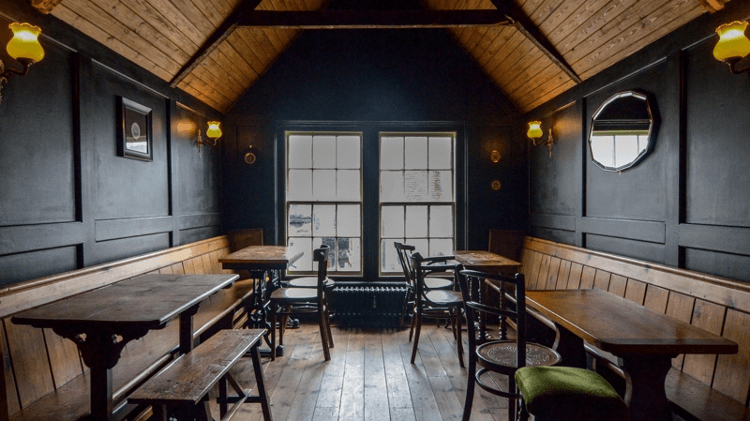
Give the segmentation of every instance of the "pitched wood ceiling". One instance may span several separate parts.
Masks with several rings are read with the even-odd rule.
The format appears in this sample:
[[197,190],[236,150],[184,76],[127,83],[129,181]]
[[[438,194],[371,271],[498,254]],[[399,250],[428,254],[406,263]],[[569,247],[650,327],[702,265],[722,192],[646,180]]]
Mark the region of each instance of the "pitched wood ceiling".
[[[147,70],[222,112],[226,112],[252,86],[299,35],[301,29],[238,27],[226,37],[218,37],[238,7],[258,4],[255,11],[311,11],[324,9],[329,0],[245,0],[171,0],[47,0],[57,4],[52,10],[52,14]],[[528,111],[575,85],[575,75],[585,80],[708,11],[698,0],[516,0],[513,9],[539,37],[548,41],[546,45],[561,58],[558,62],[517,26],[507,25],[457,27],[448,29],[457,42],[522,112]],[[421,0],[423,8],[433,10],[470,10],[495,9],[493,1],[501,6],[509,0]],[[566,63],[574,73],[564,71],[559,62]],[[701,0],[721,4],[728,0]]]

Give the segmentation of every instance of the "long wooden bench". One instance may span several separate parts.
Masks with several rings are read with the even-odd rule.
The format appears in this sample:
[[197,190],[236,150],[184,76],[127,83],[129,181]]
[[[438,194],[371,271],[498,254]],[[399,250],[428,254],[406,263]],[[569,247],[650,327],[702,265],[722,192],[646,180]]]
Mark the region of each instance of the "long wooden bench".
[[[52,420],[61,421],[81,419],[89,411],[88,384],[88,369],[81,361],[75,344],[54,334],[51,330],[15,325],[10,320],[13,315],[31,308],[147,273],[172,273],[183,274],[224,273],[218,260],[230,253],[230,244],[226,235],[118,261],[25,282],[0,289],[0,354],[4,363],[0,366],[0,421]],[[114,401],[121,402],[136,387],[173,359],[178,342],[178,326],[175,320],[164,329],[151,332],[139,340],[129,343],[122,352],[120,361],[113,371]],[[237,281],[230,289],[221,290],[203,303],[194,318],[194,337],[196,341],[206,338],[219,329],[242,325],[247,319],[244,303],[252,293],[252,281]],[[117,413],[133,415],[132,410],[144,408],[127,407]],[[142,416],[147,417],[151,412],[146,410]]]
[[[748,401],[750,397],[750,284],[695,272],[637,260],[526,236],[521,257],[522,271],[526,277],[527,289],[601,289],[657,311],[737,342],[740,348],[739,353],[732,355],[681,355],[675,358],[666,385],[667,396],[674,405],[675,413],[686,420],[750,420]],[[597,359],[617,372],[618,367],[611,357],[589,346],[589,350]]]
[[[227,329],[219,332],[190,352],[180,358],[146,382],[129,396],[128,401],[153,407],[156,420],[166,421],[168,416],[176,414],[178,420],[192,420],[209,421],[213,419],[210,406],[210,391],[218,384],[221,421],[230,421],[243,403],[261,403],[265,421],[272,421],[269,399],[266,392],[258,346],[266,329],[239,330]],[[258,395],[250,396],[249,391],[242,388],[228,371],[252,348],[252,358]],[[229,409],[228,404],[233,398],[227,395],[227,382],[231,385],[237,395],[234,405]]]

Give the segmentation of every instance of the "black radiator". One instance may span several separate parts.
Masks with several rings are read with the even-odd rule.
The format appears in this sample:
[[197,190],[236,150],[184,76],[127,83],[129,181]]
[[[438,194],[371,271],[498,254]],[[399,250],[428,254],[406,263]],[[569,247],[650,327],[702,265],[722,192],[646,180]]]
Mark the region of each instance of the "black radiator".
[[406,286],[336,286],[333,291],[330,302],[335,321],[342,327],[398,327],[401,320],[402,311],[407,290]]

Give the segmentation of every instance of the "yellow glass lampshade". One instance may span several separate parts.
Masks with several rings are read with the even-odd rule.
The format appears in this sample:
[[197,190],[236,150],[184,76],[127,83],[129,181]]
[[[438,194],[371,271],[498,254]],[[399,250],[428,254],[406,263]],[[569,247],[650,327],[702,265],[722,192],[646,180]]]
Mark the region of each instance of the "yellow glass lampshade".
[[207,129],[206,134],[209,138],[216,139],[217,139],[222,136],[222,133],[220,127],[219,128],[220,123],[216,121],[209,121],[208,124],[208,131]]
[[750,54],[750,40],[745,33],[748,22],[735,21],[731,23],[720,25],[716,31],[720,38],[713,51],[713,54],[716,59],[721,61],[734,58],[740,59]]
[[43,49],[38,40],[41,30],[39,27],[25,23],[16,23],[10,23],[9,27],[13,33],[13,37],[7,44],[6,49],[9,55],[16,60],[21,59],[27,59],[34,63],[42,60],[45,54]]
[[529,124],[529,128],[527,134],[528,138],[535,139],[540,138],[543,134],[543,132],[541,128],[541,122],[539,121],[534,121],[527,123]]

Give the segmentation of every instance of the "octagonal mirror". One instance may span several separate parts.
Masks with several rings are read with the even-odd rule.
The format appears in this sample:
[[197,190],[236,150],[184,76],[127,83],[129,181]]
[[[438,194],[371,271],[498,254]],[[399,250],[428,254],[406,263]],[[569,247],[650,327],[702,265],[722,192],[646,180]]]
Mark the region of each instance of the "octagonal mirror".
[[653,148],[656,137],[657,120],[655,111],[655,105],[646,93],[631,90],[617,93],[605,101],[596,111],[593,115],[589,140],[590,149],[593,162],[603,170],[616,172],[630,168],[644,159]]

